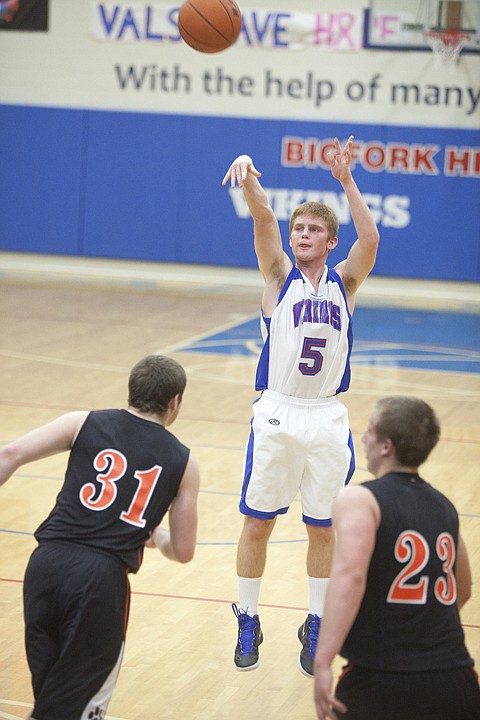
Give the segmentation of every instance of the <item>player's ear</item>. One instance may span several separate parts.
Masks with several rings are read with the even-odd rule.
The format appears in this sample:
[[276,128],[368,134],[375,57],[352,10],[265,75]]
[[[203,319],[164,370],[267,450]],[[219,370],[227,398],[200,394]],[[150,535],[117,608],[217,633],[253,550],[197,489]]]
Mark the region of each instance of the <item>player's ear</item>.
[[329,238],[327,242],[327,247],[331,250],[337,246],[338,242],[338,237],[336,236],[332,236],[334,237]]
[[171,413],[177,413],[180,407],[181,403],[182,397],[180,394],[176,394],[175,396],[171,398],[168,404],[169,409]]
[[386,438],[383,442],[383,446],[381,452],[382,456],[389,456],[395,453],[395,448],[393,443],[391,439],[390,438]]

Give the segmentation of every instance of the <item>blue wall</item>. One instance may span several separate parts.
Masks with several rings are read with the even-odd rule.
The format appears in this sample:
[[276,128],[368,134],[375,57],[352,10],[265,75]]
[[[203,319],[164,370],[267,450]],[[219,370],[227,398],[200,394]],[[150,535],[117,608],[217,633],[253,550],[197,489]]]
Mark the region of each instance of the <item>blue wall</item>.
[[[282,136],[346,137],[350,133],[367,142],[371,140],[426,144],[436,143],[442,150],[436,159],[441,163],[443,149],[449,145],[473,147],[480,140],[478,131],[337,124],[95,111],[0,105],[0,187],[2,202],[0,225],[0,250],[249,267],[255,267],[251,219],[239,217],[228,191],[220,183],[232,159],[243,151],[251,154],[262,173],[265,188],[316,189],[341,194],[341,188],[327,170],[283,167],[280,161]],[[437,175],[368,172],[358,164],[353,174],[363,193],[379,196],[408,196],[410,218],[407,227],[389,227],[384,212],[379,215],[381,245],[374,275],[480,281],[480,225],[478,218],[480,195],[478,178]],[[340,225],[340,247],[332,254],[330,265],[342,259],[356,236],[351,221]],[[287,248],[288,224],[285,218],[280,224]]]

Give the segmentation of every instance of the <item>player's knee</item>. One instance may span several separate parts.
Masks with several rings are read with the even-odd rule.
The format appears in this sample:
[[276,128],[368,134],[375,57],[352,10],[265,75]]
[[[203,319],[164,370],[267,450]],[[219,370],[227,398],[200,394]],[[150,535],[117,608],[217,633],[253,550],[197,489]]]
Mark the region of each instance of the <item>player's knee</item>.
[[251,542],[262,542],[267,541],[273,529],[275,522],[274,520],[266,520],[247,516],[245,519],[244,532]]
[[315,526],[306,524],[308,536],[311,542],[314,542],[320,545],[329,545],[334,541],[334,537],[333,530],[332,526]]

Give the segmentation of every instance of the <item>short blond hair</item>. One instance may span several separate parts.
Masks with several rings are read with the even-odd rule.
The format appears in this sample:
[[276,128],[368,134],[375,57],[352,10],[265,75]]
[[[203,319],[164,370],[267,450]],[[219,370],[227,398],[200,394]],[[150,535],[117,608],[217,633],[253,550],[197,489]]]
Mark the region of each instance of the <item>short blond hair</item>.
[[291,236],[293,227],[297,218],[301,215],[309,215],[321,218],[325,223],[329,232],[329,238],[336,237],[338,234],[339,224],[337,216],[333,210],[327,205],[314,201],[310,201],[300,204],[294,211],[291,217],[289,231]]

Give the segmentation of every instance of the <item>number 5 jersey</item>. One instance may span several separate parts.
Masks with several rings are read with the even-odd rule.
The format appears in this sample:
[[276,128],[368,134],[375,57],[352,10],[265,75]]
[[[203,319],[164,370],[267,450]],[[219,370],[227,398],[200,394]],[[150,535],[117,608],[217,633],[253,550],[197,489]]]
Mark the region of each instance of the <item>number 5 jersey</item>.
[[262,315],[264,344],[257,368],[256,390],[267,389],[293,397],[313,399],[330,397],[347,390],[350,382],[350,358],[352,343],[351,319],[342,282],[337,272],[325,266],[317,294],[307,279],[297,267],[293,267],[283,287],[271,318],[266,318]]

